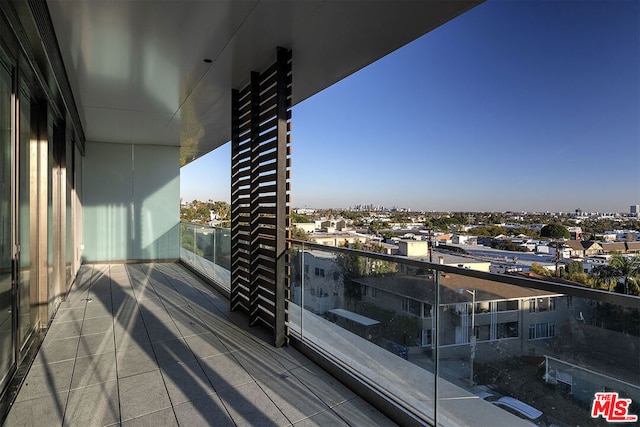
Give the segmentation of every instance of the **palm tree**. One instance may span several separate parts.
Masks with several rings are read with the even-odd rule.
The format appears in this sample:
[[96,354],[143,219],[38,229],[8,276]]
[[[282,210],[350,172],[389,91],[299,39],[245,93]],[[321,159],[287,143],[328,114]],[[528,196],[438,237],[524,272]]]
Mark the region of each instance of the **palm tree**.
[[624,290],[624,294],[630,294],[632,287],[634,294],[638,294],[640,277],[640,256],[627,257],[623,255],[613,255],[608,265],[615,270],[615,275],[618,280],[623,280]]
[[608,264],[606,265],[600,265],[596,266],[591,270],[591,274],[595,279],[595,283],[601,288],[603,288],[609,291],[614,291],[618,280],[617,272],[615,268]]

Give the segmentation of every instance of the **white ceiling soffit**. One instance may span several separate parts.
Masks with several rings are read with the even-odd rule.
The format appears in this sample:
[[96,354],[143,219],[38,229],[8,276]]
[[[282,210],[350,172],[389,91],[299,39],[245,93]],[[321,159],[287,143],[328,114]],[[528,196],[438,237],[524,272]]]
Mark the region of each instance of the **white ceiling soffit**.
[[294,105],[464,12],[480,2],[468,1],[190,1],[48,0],[49,9],[87,140],[97,142],[152,144],[191,147],[188,163],[230,140],[230,93],[233,88],[240,89],[247,84],[251,71],[263,71],[275,61],[276,46],[293,49],[293,97]]

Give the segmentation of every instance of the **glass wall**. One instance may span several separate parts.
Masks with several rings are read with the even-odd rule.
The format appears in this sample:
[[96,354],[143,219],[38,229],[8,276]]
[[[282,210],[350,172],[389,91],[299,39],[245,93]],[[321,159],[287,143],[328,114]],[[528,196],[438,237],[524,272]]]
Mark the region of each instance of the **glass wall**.
[[630,413],[640,413],[640,298],[551,283],[542,283],[521,277],[497,275],[377,254],[305,243],[295,243],[290,250],[291,259],[290,328],[292,337],[342,367],[426,422],[447,426],[504,425],[594,425],[590,410],[596,391],[613,391],[635,403]]
[[11,75],[0,62],[0,391],[4,387],[6,378],[14,362],[15,351],[12,321],[13,304],[12,289],[12,261],[13,257],[12,244],[12,181],[11,177],[12,167],[12,152],[13,142],[11,138],[11,114],[12,84]]
[[[64,105],[53,106],[42,95],[48,92],[39,87],[40,82],[34,70],[43,65],[29,62],[34,58],[21,56],[24,51],[11,29],[16,27],[6,24],[5,8],[0,8],[0,23],[6,31],[1,32],[0,39],[0,407],[6,403],[4,399],[13,374],[19,371],[22,363],[30,363],[25,357],[31,349],[40,344],[35,338],[41,337],[36,331],[53,316],[74,274],[72,262],[76,246],[73,239],[74,207],[73,163],[74,141],[62,117],[56,115],[59,110],[62,116],[68,116]],[[51,75],[48,70],[40,70],[45,75]]]
[[72,199],[74,184],[74,177],[73,162],[74,148],[72,139],[67,135],[65,149],[65,161],[64,174],[66,178],[64,182],[65,188],[65,232],[66,236],[65,241],[65,286],[70,286],[73,272],[72,270],[73,256],[73,239],[75,234],[73,227],[74,222],[72,206]]
[[57,276],[56,259],[59,255],[56,249],[57,237],[57,233],[54,226],[54,181],[57,177],[55,173],[54,164],[54,155],[53,136],[53,124],[50,119],[47,124],[47,135],[46,137],[49,142],[47,145],[47,159],[46,166],[43,165],[42,172],[46,171],[47,181],[47,205],[46,209],[47,215],[47,252],[46,261],[47,281],[48,309],[49,313],[54,313],[56,304],[55,297],[57,289]]
[[18,200],[19,205],[18,216],[18,222],[19,226],[18,237],[20,248],[18,280],[18,306],[19,342],[21,347],[26,343],[37,321],[37,289],[35,277],[35,265],[32,261],[32,237],[34,238],[33,243],[37,242],[37,236],[31,233],[32,226],[36,230],[35,223],[37,219],[36,203],[37,175],[37,145],[32,143],[31,112],[31,102],[24,88],[20,92],[19,99],[20,119],[19,126],[20,131],[19,138],[19,177]]
[[90,262],[137,260],[176,260],[179,256],[179,147],[155,147],[102,143],[87,143],[83,177],[84,183],[83,212],[84,260]]

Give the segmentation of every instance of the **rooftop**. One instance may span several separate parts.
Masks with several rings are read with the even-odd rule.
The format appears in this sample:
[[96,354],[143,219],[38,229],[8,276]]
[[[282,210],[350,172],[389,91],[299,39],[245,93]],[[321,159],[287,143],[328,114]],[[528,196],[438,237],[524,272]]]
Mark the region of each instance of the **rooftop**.
[[[481,279],[448,273],[441,276],[440,283],[443,287],[441,291],[444,300],[454,303],[469,302],[469,296],[457,293],[458,289],[477,290],[476,301],[488,301],[555,296],[560,294]],[[356,282],[420,301],[432,303],[435,299],[435,284],[432,275],[418,276],[393,275],[395,276],[366,277],[355,279]]]

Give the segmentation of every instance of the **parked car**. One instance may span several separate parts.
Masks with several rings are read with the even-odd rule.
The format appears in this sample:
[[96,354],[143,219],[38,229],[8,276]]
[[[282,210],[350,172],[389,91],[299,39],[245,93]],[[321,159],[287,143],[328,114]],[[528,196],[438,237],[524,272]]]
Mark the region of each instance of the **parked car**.
[[491,402],[496,401],[504,395],[497,391],[497,387],[493,384],[489,384],[487,385],[477,385],[474,392],[476,396],[486,401]]
[[495,405],[525,420],[529,421],[538,426],[548,427],[553,426],[547,419],[543,412],[515,398],[504,396],[492,402]]
[[477,385],[474,390],[474,394],[480,398],[497,406],[529,422],[533,425],[548,427],[568,427],[568,425],[560,421],[548,416],[541,411],[519,400],[509,396],[505,396],[498,391],[498,387],[492,383],[487,385]]

